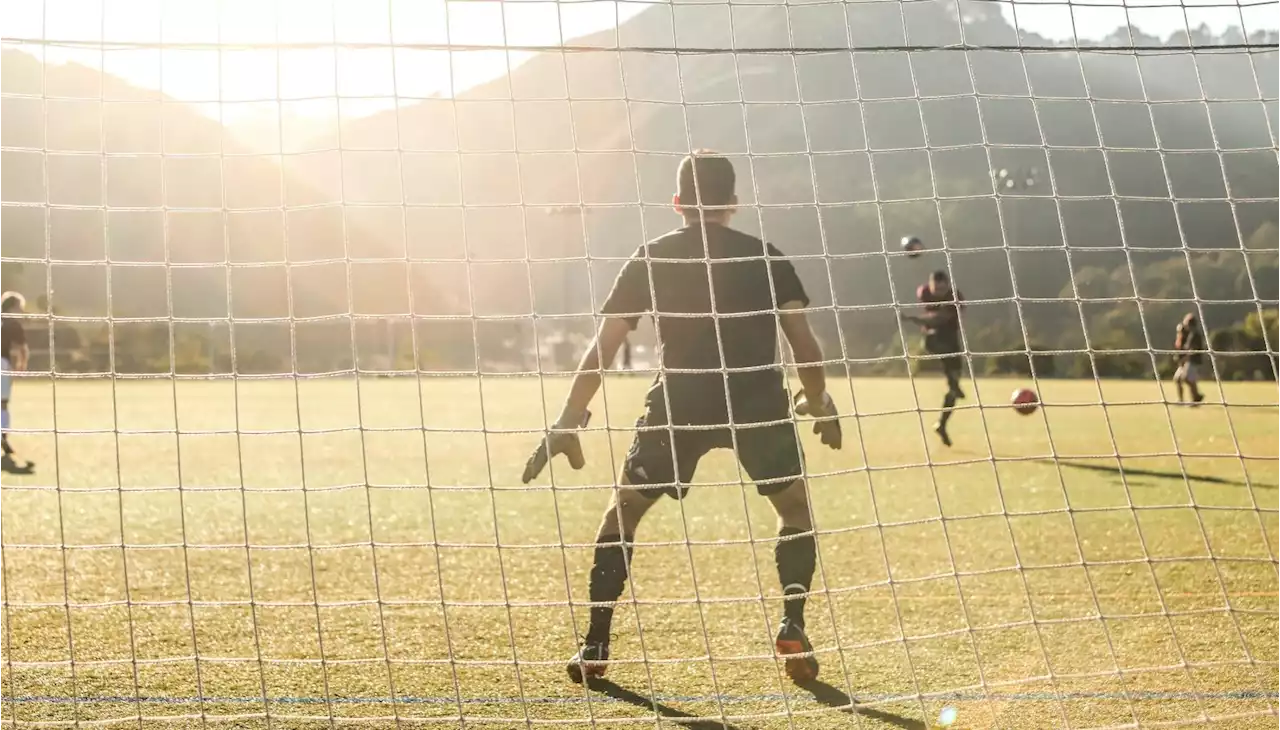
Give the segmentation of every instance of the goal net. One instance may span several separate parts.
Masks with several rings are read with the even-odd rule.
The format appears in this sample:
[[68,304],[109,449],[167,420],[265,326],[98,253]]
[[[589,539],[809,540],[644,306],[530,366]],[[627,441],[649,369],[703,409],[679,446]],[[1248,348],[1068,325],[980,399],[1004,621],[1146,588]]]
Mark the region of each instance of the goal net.
[[[25,309],[4,312],[7,462],[3,482],[3,721],[7,726],[242,727],[380,726],[1003,727],[1274,727],[1277,721],[1277,1],[1098,3],[949,0],[739,3],[224,0],[46,0],[3,9],[3,289],[25,296]],[[629,583],[616,609],[607,679],[578,686],[564,672],[586,629],[595,536],[654,376],[664,376],[653,323],[644,321],[607,372],[582,439],[588,466],[576,472],[559,460],[528,486],[519,473],[559,408],[616,275],[640,244],[682,224],[671,205],[680,158],[701,147],[729,156],[736,170],[738,205],[730,225],[774,243],[801,278],[844,431],[844,450],[826,450],[799,418],[818,554],[805,623],[822,673],[801,687],[788,680],[773,647],[784,598],[774,567],[776,516],[727,449],[704,457],[686,499],[657,501],[636,534]],[[922,350],[917,291],[938,270],[962,293],[959,391],[945,446],[935,429],[948,392],[943,355]],[[1200,331],[1179,354],[1177,327],[1190,314]],[[1008,394],[1025,387],[1042,407],[1022,414]]]

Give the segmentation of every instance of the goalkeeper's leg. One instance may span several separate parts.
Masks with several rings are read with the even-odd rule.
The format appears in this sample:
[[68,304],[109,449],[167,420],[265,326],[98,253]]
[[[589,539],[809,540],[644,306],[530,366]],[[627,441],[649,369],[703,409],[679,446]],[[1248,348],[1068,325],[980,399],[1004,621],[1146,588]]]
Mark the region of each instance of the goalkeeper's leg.
[[598,532],[588,584],[589,599],[592,603],[588,630],[577,652],[568,665],[567,670],[573,682],[582,683],[585,679],[602,676],[605,672],[609,655],[609,643],[615,603],[622,595],[628,575],[635,530],[654,500],[651,496],[638,489],[626,486],[625,474],[620,481],[624,484],[618,489],[603,516]]
[[820,667],[804,630],[806,597],[811,588],[816,562],[816,544],[806,482],[802,475],[803,458],[795,428],[791,423],[741,429],[738,436],[738,457],[744,468],[757,485],[758,492],[769,498],[778,519],[778,541],[775,546],[775,562],[784,597],[784,613],[775,641],[777,653],[784,661],[787,674],[798,683],[816,679]]
[[[683,485],[690,481],[698,460],[710,444],[703,431],[674,432],[662,430],[639,431],[619,479],[619,486],[604,513],[598,531],[588,589],[591,604],[589,627],[576,655],[569,662],[567,671],[574,682],[604,675],[609,655],[609,643],[615,603],[622,595],[629,572],[632,542],[639,523],[657,498],[667,493],[678,499],[683,495]],[[679,466],[679,477],[673,459],[672,438],[674,434]]]
[[784,596],[784,613],[775,642],[779,656],[784,658],[787,675],[799,683],[816,679],[820,667],[804,629],[806,596],[810,592],[816,564],[816,544],[809,506],[806,481],[802,478],[792,482],[783,490],[768,495],[778,516],[779,540],[775,547],[775,561]]
[[620,486],[604,514],[597,535],[592,568],[589,579],[589,596],[594,605],[591,609],[586,641],[597,643],[608,643],[614,609],[611,604],[620,599],[628,576],[632,549],[631,544],[640,521],[654,502],[652,496],[638,489],[629,487],[627,477],[623,475]]

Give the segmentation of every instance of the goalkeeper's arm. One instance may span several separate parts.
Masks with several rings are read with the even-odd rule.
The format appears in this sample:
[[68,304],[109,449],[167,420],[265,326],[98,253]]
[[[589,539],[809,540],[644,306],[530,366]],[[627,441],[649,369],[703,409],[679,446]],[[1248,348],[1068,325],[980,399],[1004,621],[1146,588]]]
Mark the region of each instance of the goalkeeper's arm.
[[567,455],[573,469],[580,469],[586,464],[576,430],[586,424],[589,414],[587,407],[602,383],[602,370],[610,365],[617,351],[632,328],[627,319],[609,318],[601,325],[595,338],[580,363],[561,413],[549,433],[544,437],[526,463],[521,480],[526,484],[538,477],[550,459],[559,454]]
[[780,324],[791,348],[803,389],[803,399],[797,401],[796,414],[815,417],[814,432],[820,435],[822,443],[834,449],[840,449],[842,445],[842,429],[834,403],[827,392],[822,350],[803,312],[798,310],[805,306],[803,302],[790,302],[780,307]]
[[799,302],[790,302],[782,305],[779,317],[782,329],[791,349],[806,400],[811,403],[821,403],[826,392],[825,373],[822,363],[823,353],[804,312],[798,310],[805,306]]
[[633,329],[628,318],[609,317],[600,325],[595,338],[580,362],[561,412],[555,424],[556,428],[576,428],[582,422],[588,406],[602,383],[602,370],[610,366],[617,352]]

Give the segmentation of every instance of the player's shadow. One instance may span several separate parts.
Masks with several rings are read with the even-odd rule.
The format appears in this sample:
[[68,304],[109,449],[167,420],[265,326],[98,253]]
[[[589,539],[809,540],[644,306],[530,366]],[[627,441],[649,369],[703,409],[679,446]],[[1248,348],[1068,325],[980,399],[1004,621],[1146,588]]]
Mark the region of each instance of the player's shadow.
[[802,689],[809,692],[818,703],[869,719],[907,730],[927,730],[927,724],[919,720],[870,707],[861,707],[845,692],[819,679],[797,685]]
[[24,464],[20,464],[8,457],[0,458],[0,471],[4,471],[5,474],[16,474],[20,476],[36,474],[36,461],[29,461]]
[[650,697],[646,697],[606,679],[594,678],[587,681],[589,689],[611,698],[651,711],[670,721],[695,730],[740,730],[726,721],[700,717],[663,704]]
[[1238,480],[1215,476],[1187,473],[1176,471],[1155,470],[1099,464],[1094,464],[1062,460],[1038,459],[1042,462],[1074,469],[1114,474],[1123,478],[1136,477],[1149,477],[1159,479],[1168,479],[1242,487],[1253,487],[1263,489],[1278,489],[1277,485],[1253,481]]
[[[587,686],[593,691],[614,699],[625,702],[646,710],[654,711],[663,718],[694,730],[739,730],[734,726],[725,721],[701,717],[673,708],[602,678],[589,679]],[[817,703],[906,730],[927,730],[927,725],[922,721],[869,707],[860,707],[848,694],[829,684],[818,680],[797,685],[811,694]]]

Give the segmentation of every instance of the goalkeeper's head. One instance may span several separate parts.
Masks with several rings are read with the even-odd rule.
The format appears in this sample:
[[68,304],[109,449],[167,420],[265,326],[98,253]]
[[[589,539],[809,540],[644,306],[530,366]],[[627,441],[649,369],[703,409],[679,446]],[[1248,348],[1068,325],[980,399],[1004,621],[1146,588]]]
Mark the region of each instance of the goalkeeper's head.
[[680,164],[677,176],[677,191],[673,198],[673,204],[678,212],[688,220],[702,220],[709,223],[725,223],[731,216],[737,203],[735,191],[736,178],[733,166],[729,159],[713,151],[700,149],[685,157]]

